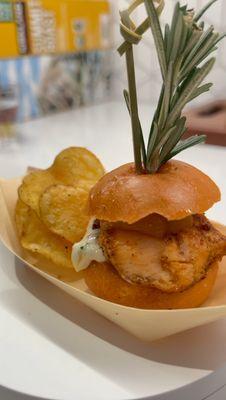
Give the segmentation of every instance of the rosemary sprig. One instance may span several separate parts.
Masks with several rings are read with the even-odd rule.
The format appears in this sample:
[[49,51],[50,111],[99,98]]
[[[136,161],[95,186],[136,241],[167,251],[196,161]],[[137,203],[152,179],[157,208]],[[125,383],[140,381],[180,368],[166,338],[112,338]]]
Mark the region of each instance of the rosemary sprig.
[[[211,70],[215,62],[215,58],[209,58],[209,55],[217,49],[217,45],[226,35],[214,32],[214,26],[205,29],[204,22],[200,22],[201,16],[218,0],[210,0],[197,14],[187,6],[181,6],[179,1],[175,7],[171,25],[166,24],[163,35],[160,24],[159,18],[164,6],[164,0],[134,0],[128,9],[121,12],[121,32],[125,40],[118,50],[121,55],[126,53],[127,74],[129,91],[124,91],[124,95],[131,118],[135,163],[137,172],[155,173],[163,164],[180,152],[201,142],[205,141],[205,135],[195,136],[182,141],[182,137],[186,131],[186,118],[181,116],[185,105],[200,95],[208,91],[212,85],[211,83],[201,84]],[[142,38],[142,34],[150,28],[152,32],[158,57],[163,82],[157,108],[151,126],[147,146],[145,146],[141,124],[139,118],[137,98],[133,50],[133,45],[138,44]],[[142,3],[146,6],[147,17],[143,23],[136,28],[129,15]]]

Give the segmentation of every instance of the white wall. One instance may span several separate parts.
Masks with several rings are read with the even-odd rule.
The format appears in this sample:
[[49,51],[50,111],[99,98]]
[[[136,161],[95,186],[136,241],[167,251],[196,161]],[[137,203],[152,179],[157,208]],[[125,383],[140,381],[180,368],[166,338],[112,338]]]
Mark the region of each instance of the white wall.
[[[150,30],[144,36],[142,41],[135,49],[137,73],[137,82],[139,89],[139,95],[142,100],[156,102],[159,94],[161,82],[154,46]],[[217,62],[214,69],[209,78],[214,84],[211,93],[203,96],[201,101],[206,101],[214,98],[225,97],[226,89],[226,38],[220,45],[217,55]],[[113,58],[114,65],[113,96],[117,99],[121,97],[123,88],[127,87],[125,71],[125,62],[124,57],[120,58],[116,51]],[[207,23],[214,24],[215,28],[221,32],[226,31],[226,0],[218,0],[207,13],[205,19]],[[114,45],[115,49],[122,40],[119,32],[119,7],[122,8],[131,0],[112,0],[114,32]],[[177,0],[165,0],[166,6],[163,14],[161,18],[163,23],[170,20],[173,7]],[[190,6],[199,9],[205,4],[207,0],[189,0],[186,2]],[[145,12],[141,5],[139,10],[134,13],[134,21],[139,22],[144,20]]]

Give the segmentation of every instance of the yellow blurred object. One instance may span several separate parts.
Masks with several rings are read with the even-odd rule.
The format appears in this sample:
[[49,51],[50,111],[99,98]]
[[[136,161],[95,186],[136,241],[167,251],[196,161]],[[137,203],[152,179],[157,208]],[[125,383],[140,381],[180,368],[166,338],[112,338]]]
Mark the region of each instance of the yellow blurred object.
[[0,20],[0,56],[3,57],[17,56],[19,55],[19,51],[17,43],[17,39],[16,24],[13,22],[3,23],[2,24]]
[[33,54],[37,55],[41,54],[58,53],[95,50],[108,48],[110,44],[110,32],[109,23],[110,9],[108,0],[42,0],[0,1],[0,57],[9,57],[27,54]]

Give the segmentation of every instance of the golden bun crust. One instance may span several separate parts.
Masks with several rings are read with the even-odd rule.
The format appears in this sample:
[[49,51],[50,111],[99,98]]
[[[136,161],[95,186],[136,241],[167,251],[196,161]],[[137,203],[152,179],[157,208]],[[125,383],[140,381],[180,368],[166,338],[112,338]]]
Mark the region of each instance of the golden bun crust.
[[149,288],[139,285],[130,284],[122,279],[110,264],[105,262],[103,263],[92,262],[90,266],[84,271],[84,275],[85,281],[88,287],[94,294],[103,299],[126,306],[145,309],[175,309],[194,308],[203,304],[208,297],[214,285],[217,276],[218,268],[218,263],[216,262],[211,265],[204,278],[194,285],[182,292],[172,293],[166,293],[154,288]]
[[158,172],[154,174],[136,174],[133,163],[126,164],[108,173],[102,177],[92,189],[90,195],[90,214],[101,220],[105,220],[111,222],[121,221],[131,224],[153,213],[159,214],[170,220],[182,219],[191,214],[202,214],[207,210],[216,202],[220,200],[220,191],[214,182],[206,175],[194,167],[181,161],[171,160],[162,166]]

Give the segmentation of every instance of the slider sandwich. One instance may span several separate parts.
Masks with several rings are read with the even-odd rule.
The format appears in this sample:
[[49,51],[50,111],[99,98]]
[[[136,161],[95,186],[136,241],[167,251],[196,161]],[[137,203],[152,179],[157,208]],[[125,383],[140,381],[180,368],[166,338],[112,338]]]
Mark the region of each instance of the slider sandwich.
[[[126,55],[129,91],[123,91],[131,118],[134,152],[134,162],[123,165],[102,177],[91,190],[89,203],[90,213],[92,217],[86,236],[82,241],[74,245],[72,259],[76,270],[84,269],[86,284],[93,293],[106,300],[127,306],[148,309],[172,309],[196,307],[201,305],[208,297],[214,285],[218,273],[219,262],[226,253],[226,237],[217,230],[205,215],[206,211],[220,200],[220,191],[214,182],[206,175],[195,167],[172,158],[182,151],[204,141],[206,136],[194,136],[187,139],[182,139],[186,129],[186,119],[182,114],[184,106],[199,95],[209,90],[212,84],[201,84],[214,65],[215,59],[208,57],[222,37],[211,27],[206,29],[200,20],[205,11],[213,4],[212,0],[197,14],[186,6],[176,5],[171,25],[167,25],[163,35],[159,22],[159,16],[163,7],[163,1],[144,0],[148,23],[137,28],[129,16],[138,4],[133,2],[129,8],[121,13],[121,30],[124,40],[118,52]],[[138,112],[133,51],[133,45],[138,43],[144,30],[152,31],[158,56],[163,83],[158,105],[150,129],[150,133],[147,143],[145,142]]]

